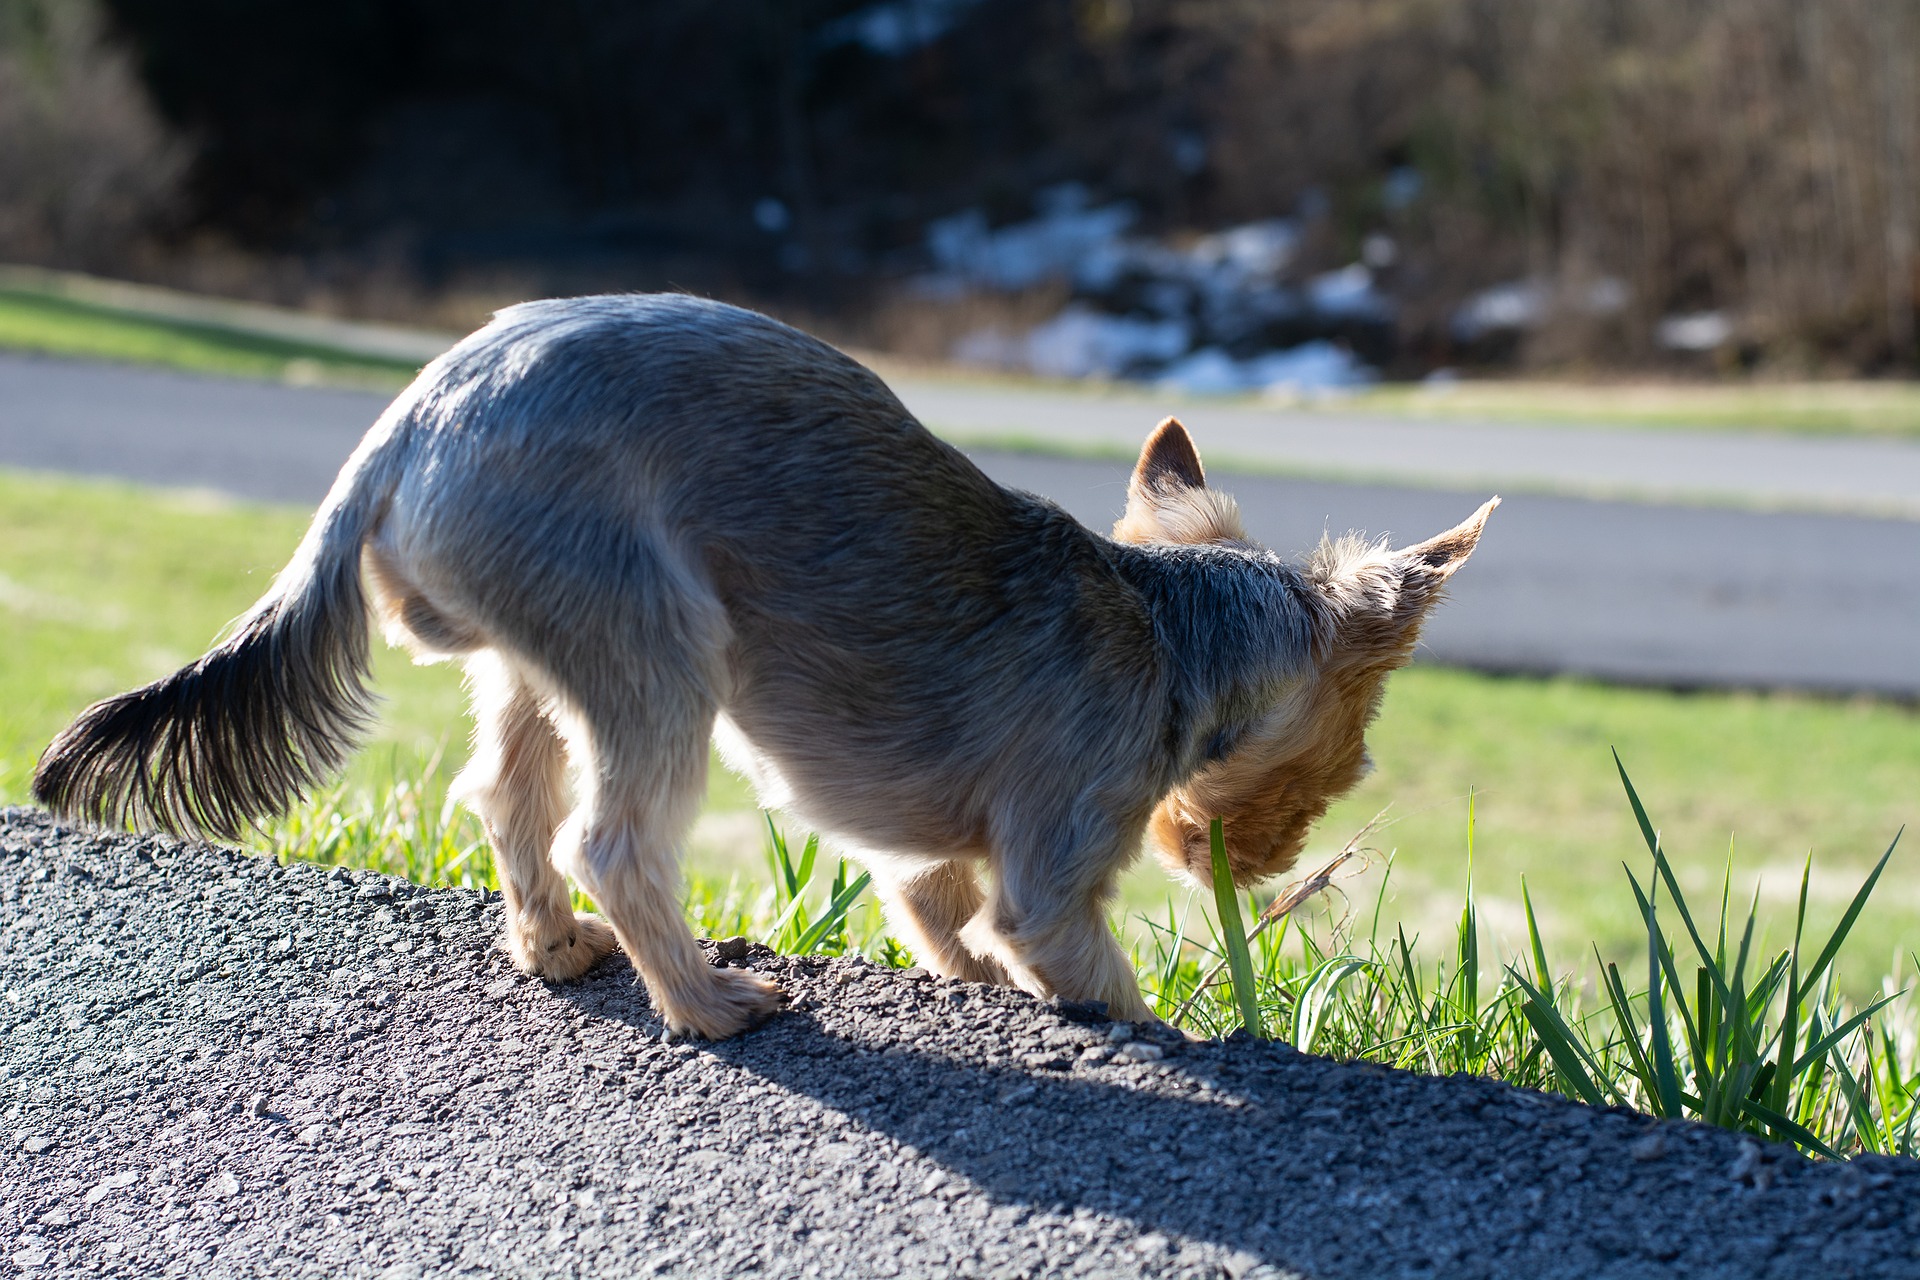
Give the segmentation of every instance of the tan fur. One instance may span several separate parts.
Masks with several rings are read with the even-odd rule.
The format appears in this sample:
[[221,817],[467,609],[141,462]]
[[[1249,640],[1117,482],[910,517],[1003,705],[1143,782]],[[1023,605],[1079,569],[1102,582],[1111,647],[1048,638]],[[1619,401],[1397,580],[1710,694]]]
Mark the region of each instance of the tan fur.
[[1129,504],[1112,532],[1115,540],[1135,544],[1153,543],[1190,544],[1246,540],[1238,505],[1229,495],[1205,487],[1204,472],[1187,431],[1176,418],[1162,419],[1146,442],[1129,483]]
[[974,866],[985,857],[943,862],[927,866],[871,856],[863,859],[874,877],[874,886],[886,905],[890,926],[921,963],[943,975],[963,980],[1006,985],[1012,980],[1001,963],[990,956],[977,955],[960,939],[963,932],[985,904]]
[[1163,863],[1171,871],[1211,884],[1210,822],[1220,816],[1229,864],[1235,884],[1250,884],[1288,870],[1299,856],[1312,825],[1372,769],[1363,738],[1379,707],[1387,674],[1410,661],[1422,621],[1439,598],[1442,585],[1473,551],[1489,515],[1500,502],[1496,496],[1457,528],[1401,552],[1352,536],[1326,541],[1309,557],[1306,574],[1333,606],[1338,626],[1315,679],[1301,686],[1270,711],[1234,758],[1204,770],[1169,794],[1155,809],[1149,833]]

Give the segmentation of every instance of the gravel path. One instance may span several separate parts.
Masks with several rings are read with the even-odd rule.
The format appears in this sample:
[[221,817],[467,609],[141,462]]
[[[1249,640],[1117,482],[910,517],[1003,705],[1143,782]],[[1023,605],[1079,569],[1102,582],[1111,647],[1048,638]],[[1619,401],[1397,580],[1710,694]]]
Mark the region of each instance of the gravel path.
[[1172,1043],[1011,993],[841,962],[722,950],[779,978],[793,1009],[732,1043],[670,1046],[621,958],[567,989],[517,977],[494,948],[499,906],[475,895],[147,838],[88,836],[18,808],[0,817],[0,1245],[19,1275],[528,1276],[841,1276],[1779,1277],[1920,1275],[1920,1163],[1869,1158],[1834,1167],[1709,1129],[1601,1112],[1475,1079],[1436,1079],[1316,1059],[1277,1045]]

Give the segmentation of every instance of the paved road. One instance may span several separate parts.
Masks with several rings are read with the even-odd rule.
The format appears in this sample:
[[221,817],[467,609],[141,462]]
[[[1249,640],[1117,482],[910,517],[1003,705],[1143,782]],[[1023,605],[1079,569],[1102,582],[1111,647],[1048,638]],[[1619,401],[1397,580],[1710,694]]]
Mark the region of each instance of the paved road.
[[[1427,634],[1426,655],[1434,660],[1497,670],[1580,673],[1621,680],[1688,686],[1779,686],[1920,696],[1920,521],[1593,500],[1510,491],[1480,550]],[[166,372],[0,355],[0,463],[217,489],[252,498],[311,504],[323,494],[341,462],[385,402],[379,395],[208,379]],[[1435,533],[1469,514],[1489,489],[1346,484],[1216,470],[1216,483],[1238,494],[1254,534],[1279,550],[1302,551],[1327,530],[1361,529],[1409,541]],[[1092,524],[1110,522],[1122,503],[1125,465],[976,448],[976,459],[1000,480],[1052,496]],[[1208,419],[1195,418],[1203,453],[1213,444]]]
[[887,972],[862,961],[741,955],[788,991],[793,1007],[753,1033],[719,1045],[667,1045],[624,956],[611,957],[580,983],[558,988],[512,974],[496,946],[501,908],[474,895],[150,839],[85,835],[13,809],[0,816],[0,1255],[20,1277],[700,1277],[1149,1277],[1185,1280],[1350,1280],[1426,1276],[1666,1280],[1911,1277],[1920,1265],[1920,1163],[1887,1157],[1823,1164],[1721,1130],[1592,1109],[1481,1079],[1424,1077],[1247,1042],[1193,1044],[1054,1010],[1011,991]]
[[1920,519],[1920,441],[1871,439],[1501,424],[1298,410],[1198,401],[1184,404],[1131,389],[1077,392],[908,376],[892,381],[904,401],[932,428],[961,443],[991,443],[1016,439],[1085,450],[1130,449],[1165,413],[1177,412],[1218,462],[1325,478],[1712,504]]

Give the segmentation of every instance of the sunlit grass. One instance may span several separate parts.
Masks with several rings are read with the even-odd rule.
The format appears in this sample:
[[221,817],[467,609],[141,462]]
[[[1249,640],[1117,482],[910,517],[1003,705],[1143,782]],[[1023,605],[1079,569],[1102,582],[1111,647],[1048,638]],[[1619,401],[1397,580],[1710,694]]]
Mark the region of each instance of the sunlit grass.
[[0,289],[0,349],[166,367],[199,373],[398,390],[418,371],[413,363],[357,355],[261,333],[146,315],[18,289]]
[[1721,881],[1717,921],[1694,910],[1623,768],[1618,774],[1652,865],[1626,869],[1612,891],[1634,903],[1644,930],[1639,974],[1593,953],[1589,963],[1557,968],[1534,923],[1531,895],[1521,886],[1528,928],[1524,947],[1495,954],[1484,947],[1471,859],[1451,947],[1437,957],[1401,928],[1384,929],[1378,897],[1365,921],[1318,892],[1367,831],[1298,891],[1246,902],[1258,923],[1249,931],[1232,891],[1221,892],[1212,918],[1169,904],[1135,955],[1143,983],[1161,1016],[1211,1034],[1269,1032],[1303,1050],[1437,1074],[1464,1072],[1567,1095],[1596,1106],[1621,1105],[1655,1116],[1690,1119],[1787,1142],[1819,1155],[1920,1153],[1920,1039],[1911,979],[1920,961],[1909,952],[1858,1001],[1843,996],[1842,964],[1859,985],[1871,974],[1849,936],[1896,850],[1890,845],[1857,887],[1830,933],[1808,928],[1806,905],[1812,863],[1805,865],[1789,945],[1770,949],[1753,905],[1740,915],[1733,906],[1731,867]]

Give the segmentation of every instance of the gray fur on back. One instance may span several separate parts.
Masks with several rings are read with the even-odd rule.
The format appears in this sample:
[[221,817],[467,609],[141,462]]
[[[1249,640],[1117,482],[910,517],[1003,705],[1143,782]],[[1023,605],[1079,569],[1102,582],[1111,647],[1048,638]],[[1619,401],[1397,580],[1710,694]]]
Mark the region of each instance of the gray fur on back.
[[789,797],[810,821],[868,848],[944,854],[1038,808],[1074,809],[1111,790],[1150,801],[1200,763],[1208,744],[1256,715],[1309,664],[1316,635],[1301,572],[1268,553],[1244,548],[1121,545],[1083,527],[1047,500],[1002,488],[922,427],[874,374],[827,345],[754,312],[688,297],[660,294],[535,302],[512,307],[446,357],[401,427],[413,435],[413,461],[393,500],[396,512],[431,511],[431,533],[397,534],[458,550],[463,560],[517,570],[451,586],[446,602],[534,654],[557,627],[612,595],[646,598],[658,588],[660,556],[679,556],[723,607],[730,632],[725,687],[710,690],[716,704],[779,772]]

